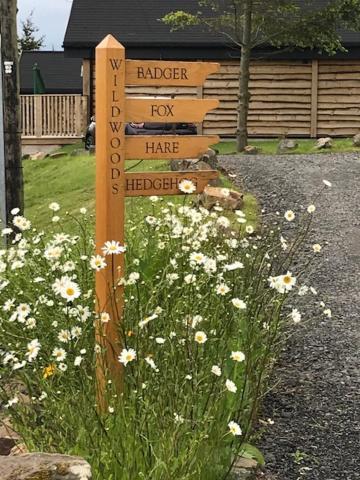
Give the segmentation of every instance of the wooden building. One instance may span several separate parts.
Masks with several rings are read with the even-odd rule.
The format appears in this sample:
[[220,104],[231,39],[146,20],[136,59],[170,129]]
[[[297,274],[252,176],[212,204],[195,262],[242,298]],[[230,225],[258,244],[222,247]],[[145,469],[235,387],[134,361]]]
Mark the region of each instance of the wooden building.
[[[144,2],[136,1],[131,3],[120,0],[74,0],[64,40],[65,56],[83,58],[83,94],[89,97],[89,104],[94,112],[95,64],[95,46],[110,32],[125,46],[127,58],[136,59],[188,60],[217,61],[222,65],[219,73],[210,76],[201,88],[128,87],[128,95],[171,95],[202,98],[219,98],[220,107],[207,115],[202,126],[203,133],[233,136],[236,129],[239,68],[239,51],[230,45],[223,36],[208,33],[196,28],[173,32],[159,20],[169,11],[179,9],[196,12],[197,0],[176,0]],[[333,57],[322,56],[310,51],[280,53],[270,48],[265,48],[253,52],[250,83],[251,97],[249,116],[249,132],[250,136],[267,137],[284,135],[297,137],[338,136],[348,136],[360,132],[360,33],[343,32],[343,45],[349,50]],[[315,0],[314,4],[321,4],[322,0]]]

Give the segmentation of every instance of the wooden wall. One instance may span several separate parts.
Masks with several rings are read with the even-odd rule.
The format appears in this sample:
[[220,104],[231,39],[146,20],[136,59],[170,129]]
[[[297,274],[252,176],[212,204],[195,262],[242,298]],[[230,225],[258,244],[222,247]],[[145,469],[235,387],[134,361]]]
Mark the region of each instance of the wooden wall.
[[[248,121],[249,136],[267,137],[284,135],[298,137],[339,136],[348,136],[360,132],[360,60],[262,61],[264,60],[252,61],[250,83],[251,100]],[[128,87],[127,94],[131,96],[158,95],[169,95],[174,94],[178,97],[216,98],[220,100],[220,107],[207,115],[200,130],[205,134],[218,134],[222,136],[234,136],[236,129],[239,68],[239,61],[221,61],[221,67],[219,72],[208,77],[203,87],[186,88],[182,87],[171,88],[157,87]],[[94,75],[95,70],[92,65],[91,72],[92,98],[94,99],[95,80]]]

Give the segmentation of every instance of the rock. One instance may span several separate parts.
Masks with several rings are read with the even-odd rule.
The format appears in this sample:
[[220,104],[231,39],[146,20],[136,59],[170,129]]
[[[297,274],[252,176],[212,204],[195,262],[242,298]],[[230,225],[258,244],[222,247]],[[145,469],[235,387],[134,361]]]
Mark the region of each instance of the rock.
[[357,147],[360,147],[360,133],[358,134],[356,134],[353,138],[353,145]]
[[91,469],[89,464],[83,459],[79,457],[56,454],[34,453],[29,453],[16,456],[2,457],[0,464],[0,480],[91,480]]
[[29,155],[29,158],[32,160],[41,160],[45,158],[46,156],[47,155],[43,152],[39,152],[41,151],[34,153]]
[[233,468],[234,480],[255,480],[258,468],[258,464],[256,460],[242,457],[239,457],[236,461]]
[[74,157],[81,156],[85,156],[89,155],[88,151],[80,148],[81,149],[73,149],[75,150],[71,151],[70,156]]
[[[181,160],[172,160],[170,163],[170,167],[172,171],[193,171],[208,170],[212,170],[211,166],[205,162],[201,160],[197,159],[185,159]],[[209,181],[209,185],[216,186],[221,184],[220,179],[218,178]]]
[[317,149],[327,148],[331,148],[332,146],[332,139],[329,137],[322,137],[324,138],[319,138],[315,147]]
[[240,209],[243,205],[243,194],[236,191],[223,188],[216,187],[206,186],[203,192],[201,193],[199,201],[205,208],[210,209],[218,204],[225,209],[230,210],[235,210]]
[[218,164],[217,153],[212,149],[208,149],[204,154],[199,157],[199,161],[200,160],[206,163],[213,169],[218,169]]
[[10,419],[8,417],[0,419],[0,454],[1,456],[5,455],[9,455],[12,449],[20,439],[20,437],[17,432],[14,431],[11,425]]
[[256,147],[251,145],[247,145],[244,149],[244,153],[247,154],[251,154],[255,155],[259,153],[260,151],[260,149]]
[[65,152],[55,152],[50,154],[49,153],[49,158],[51,158],[55,159],[65,157],[69,155]]
[[17,456],[22,454],[29,453],[29,452],[25,444],[23,443],[18,443],[20,444],[16,444],[11,450],[9,454],[11,456]]
[[298,143],[295,140],[291,139],[281,139],[279,143],[277,148],[277,152],[278,154],[287,153],[289,149],[290,150],[293,150],[297,148],[298,147]]
[[0,456],[7,456],[11,453],[12,449],[16,446],[16,442],[14,438],[1,436],[0,439]]

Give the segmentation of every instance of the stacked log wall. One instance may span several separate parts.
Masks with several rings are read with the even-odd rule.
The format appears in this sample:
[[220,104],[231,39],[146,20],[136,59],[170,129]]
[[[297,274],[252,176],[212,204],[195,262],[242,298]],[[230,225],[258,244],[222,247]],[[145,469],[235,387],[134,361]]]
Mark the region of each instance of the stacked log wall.
[[[333,60],[277,61],[253,60],[250,71],[250,90],[251,96],[248,120],[249,135],[253,137],[269,137],[290,136],[295,137],[348,136],[360,132],[360,60]],[[220,135],[224,137],[234,137],[236,133],[239,74],[239,61],[220,61],[221,66],[219,72],[208,77],[203,87],[157,87],[131,86],[126,89],[127,96],[169,96],[173,94],[178,98],[215,98],[220,100],[219,108],[209,113],[199,128],[199,133]],[[95,69],[92,63],[92,99],[95,99]]]

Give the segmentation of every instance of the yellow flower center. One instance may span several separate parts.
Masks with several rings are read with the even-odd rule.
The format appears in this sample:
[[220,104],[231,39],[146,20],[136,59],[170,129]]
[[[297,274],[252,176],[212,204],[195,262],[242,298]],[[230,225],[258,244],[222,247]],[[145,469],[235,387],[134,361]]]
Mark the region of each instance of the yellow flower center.
[[66,291],[67,295],[71,296],[74,295],[75,292],[73,288],[71,287],[67,288]]
[[285,284],[290,284],[291,282],[291,277],[286,275],[283,280]]

